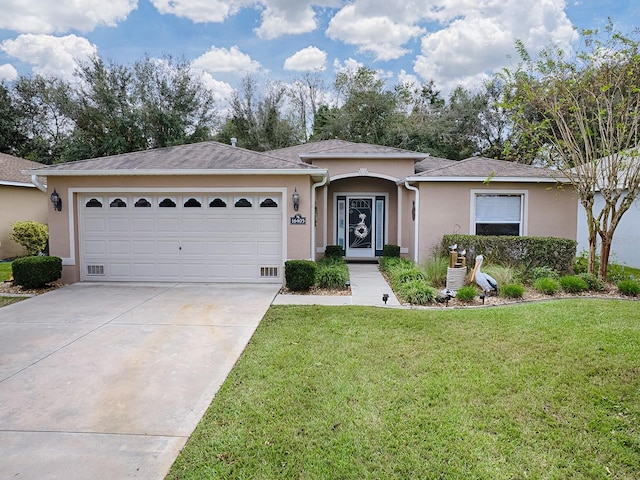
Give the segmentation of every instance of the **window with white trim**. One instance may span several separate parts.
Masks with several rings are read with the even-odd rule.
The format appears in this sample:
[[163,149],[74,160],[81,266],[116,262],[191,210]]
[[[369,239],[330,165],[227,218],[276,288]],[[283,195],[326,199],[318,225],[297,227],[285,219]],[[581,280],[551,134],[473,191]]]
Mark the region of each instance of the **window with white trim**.
[[524,213],[525,193],[475,193],[473,200],[474,217],[472,221],[472,229],[474,234],[479,235],[508,235],[519,236],[525,234],[524,223]]

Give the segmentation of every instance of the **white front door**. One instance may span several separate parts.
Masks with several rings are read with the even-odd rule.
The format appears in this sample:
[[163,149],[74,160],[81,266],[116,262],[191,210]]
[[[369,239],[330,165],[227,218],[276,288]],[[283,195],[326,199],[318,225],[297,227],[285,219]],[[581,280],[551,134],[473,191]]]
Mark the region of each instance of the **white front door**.
[[373,234],[375,226],[374,219],[374,207],[375,197],[369,197],[359,196],[357,197],[347,197],[347,235],[346,256],[357,258],[369,258],[375,256],[375,251],[373,238]]

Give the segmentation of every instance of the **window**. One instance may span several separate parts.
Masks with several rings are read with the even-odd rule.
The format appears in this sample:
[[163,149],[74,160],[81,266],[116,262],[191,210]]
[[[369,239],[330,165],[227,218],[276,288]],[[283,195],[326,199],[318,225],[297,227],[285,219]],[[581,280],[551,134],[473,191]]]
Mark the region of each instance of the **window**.
[[474,193],[472,199],[473,205],[472,226],[471,231],[477,235],[510,235],[517,236],[526,234],[524,222],[524,212],[525,194],[520,192],[488,193]]
[[126,201],[125,201],[120,198],[116,198],[112,200],[109,205],[112,208],[125,208],[127,205]]

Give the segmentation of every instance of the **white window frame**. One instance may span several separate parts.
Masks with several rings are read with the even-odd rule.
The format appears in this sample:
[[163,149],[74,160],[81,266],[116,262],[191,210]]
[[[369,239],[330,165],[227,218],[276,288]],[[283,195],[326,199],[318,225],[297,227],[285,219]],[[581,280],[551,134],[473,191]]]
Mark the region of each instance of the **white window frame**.
[[495,189],[491,190],[477,189],[472,189],[470,197],[470,224],[469,231],[471,235],[476,235],[476,200],[478,196],[485,195],[508,196],[520,195],[521,199],[520,226],[519,236],[524,236],[528,235],[528,190],[505,190]]

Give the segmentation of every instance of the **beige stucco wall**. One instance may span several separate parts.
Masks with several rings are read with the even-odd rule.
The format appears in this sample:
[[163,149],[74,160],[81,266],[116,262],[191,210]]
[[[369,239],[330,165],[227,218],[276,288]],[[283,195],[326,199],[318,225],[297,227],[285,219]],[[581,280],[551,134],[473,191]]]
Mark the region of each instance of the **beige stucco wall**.
[[12,231],[11,223],[17,221],[34,221],[45,224],[47,223],[47,208],[48,203],[46,194],[36,188],[26,187],[4,186],[0,186],[0,259],[10,258],[27,254],[22,246],[17,244],[10,238]]
[[[169,192],[176,189],[188,189],[196,192],[203,189],[208,190],[218,188],[260,188],[267,192],[273,189],[285,189],[283,200],[286,207],[283,214],[287,232],[286,259],[311,259],[311,231],[313,224],[310,195],[312,181],[308,175],[292,175],[272,176],[246,175],[224,176],[116,176],[94,177],[49,177],[48,182],[49,195],[55,188],[62,198],[64,209],[60,212],[50,210],[50,254],[66,259],[63,268],[63,281],[70,283],[79,281],[78,217],[76,208],[70,211],[68,206],[76,204],[76,198],[70,197],[76,189],[95,190],[118,188],[122,192],[148,189],[165,189]],[[290,225],[288,219],[296,213],[308,218],[306,225]],[[294,212],[291,197],[295,188],[300,195],[300,206],[298,212]],[[72,259],[70,244],[72,240],[70,226],[73,220],[73,241],[75,241],[75,255]]]
[[313,159],[311,163],[315,166],[322,168],[327,169],[331,178],[347,174],[352,174],[357,175],[361,170],[373,174],[385,175],[400,180],[415,173],[415,163],[413,159],[381,158],[323,158],[319,159]]
[[526,219],[526,235],[576,239],[578,199],[575,192],[571,186],[558,187],[551,183],[530,184],[494,182],[488,185],[467,182],[455,183],[424,182],[420,184],[420,219],[419,234],[420,238],[419,261],[424,261],[433,255],[434,248],[439,245],[443,235],[455,233],[469,234],[471,226],[471,192],[476,190],[497,193],[504,191],[526,192],[527,199],[525,215]]

